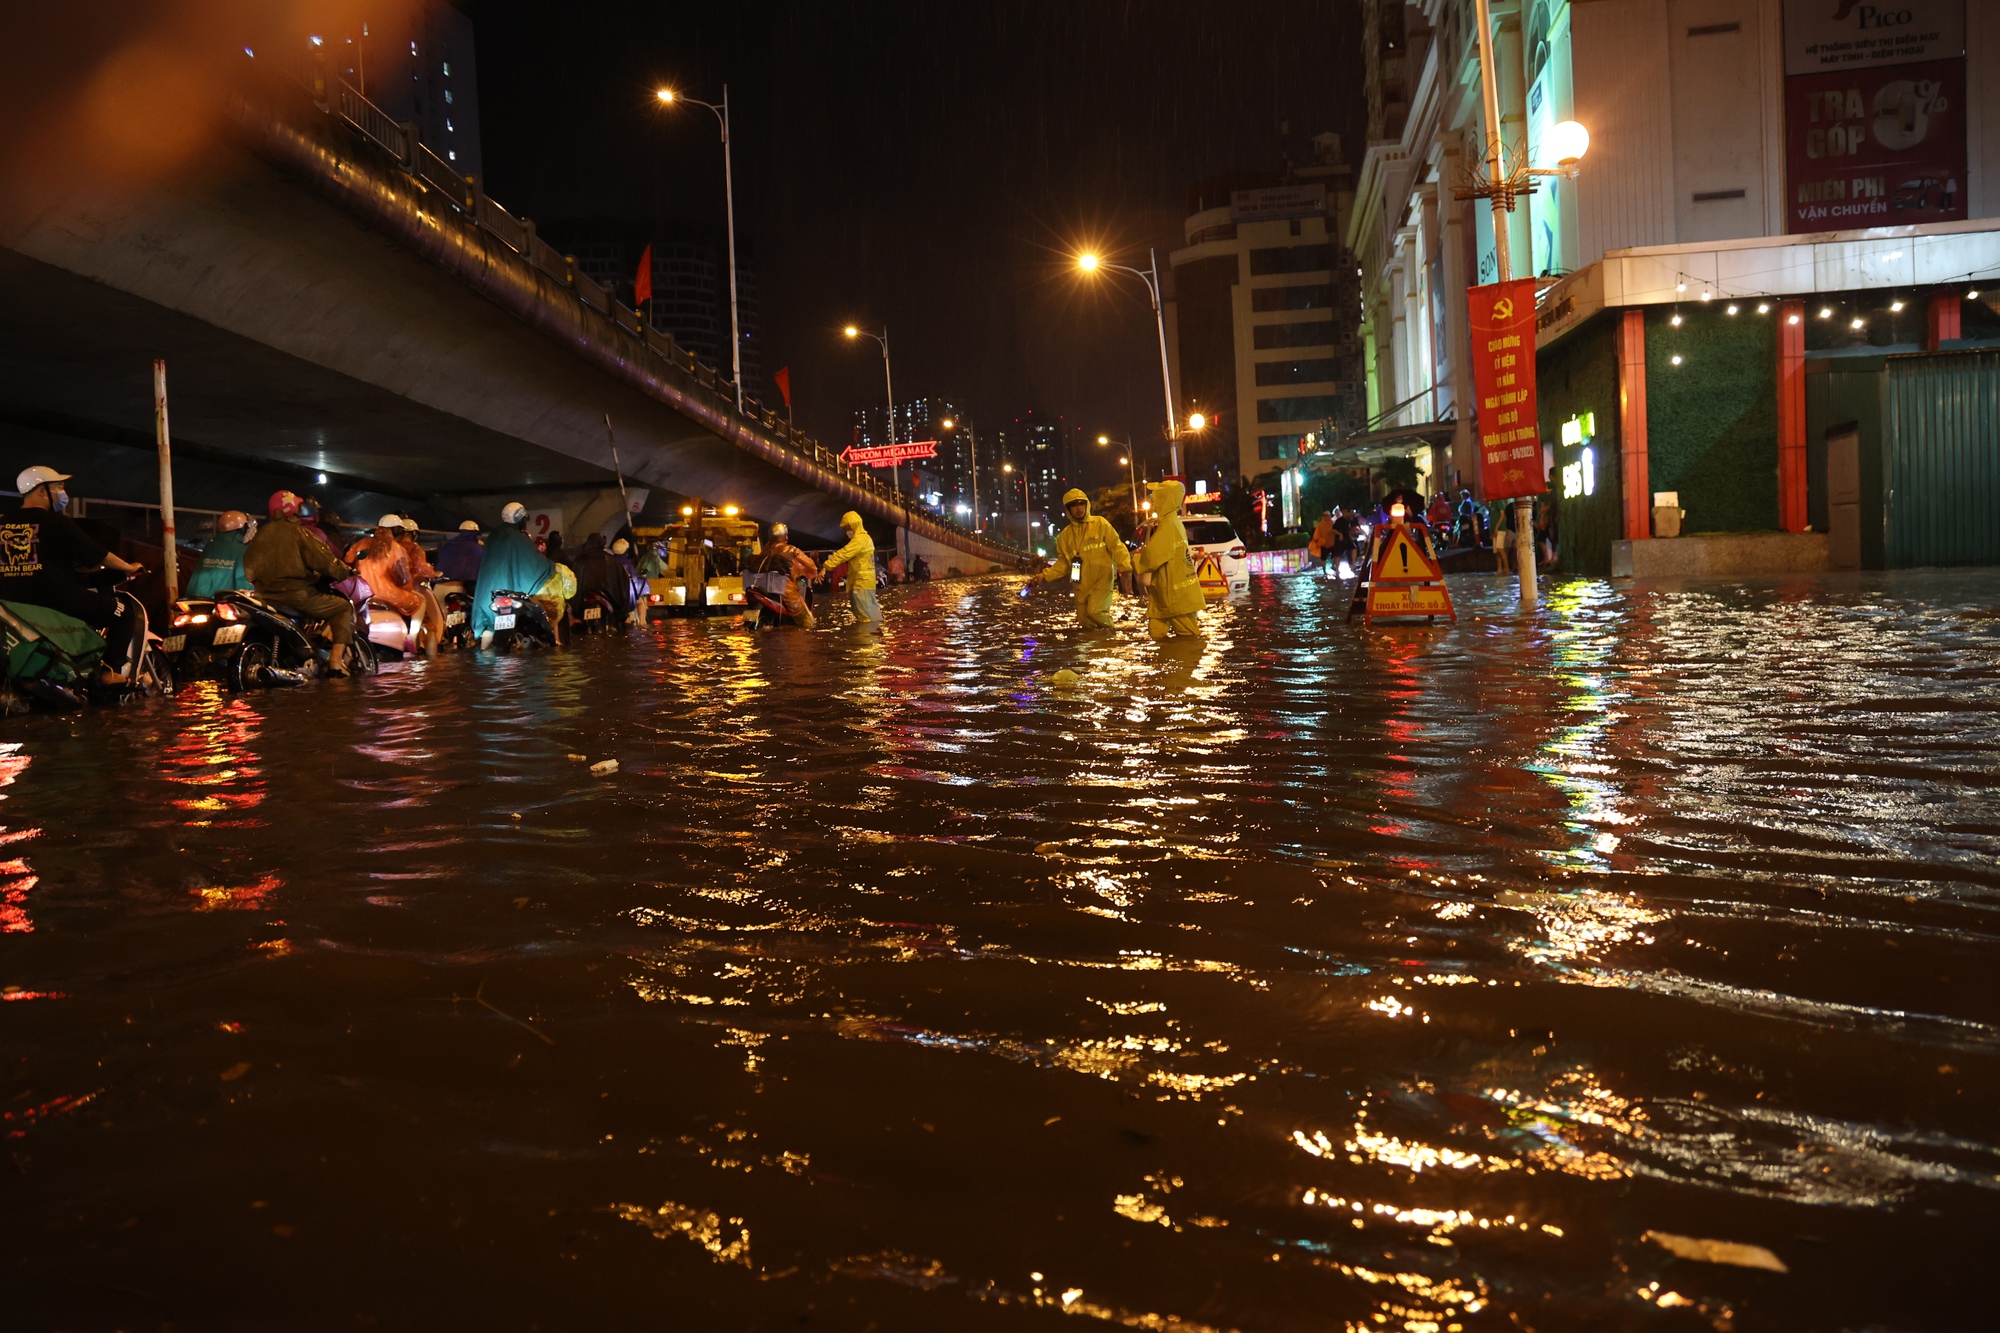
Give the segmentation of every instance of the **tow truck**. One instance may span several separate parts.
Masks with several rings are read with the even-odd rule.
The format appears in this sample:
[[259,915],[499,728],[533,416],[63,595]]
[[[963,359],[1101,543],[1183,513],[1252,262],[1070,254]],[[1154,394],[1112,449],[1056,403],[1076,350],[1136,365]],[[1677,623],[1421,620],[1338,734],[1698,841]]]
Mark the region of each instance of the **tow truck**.
[[667,571],[663,576],[649,579],[644,616],[646,623],[669,617],[740,613],[747,606],[740,569],[761,553],[758,523],[742,516],[737,505],[711,506],[696,499],[681,508],[682,521],[668,525],[634,527],[632,536],[640,542],[655,543],[665,539]]

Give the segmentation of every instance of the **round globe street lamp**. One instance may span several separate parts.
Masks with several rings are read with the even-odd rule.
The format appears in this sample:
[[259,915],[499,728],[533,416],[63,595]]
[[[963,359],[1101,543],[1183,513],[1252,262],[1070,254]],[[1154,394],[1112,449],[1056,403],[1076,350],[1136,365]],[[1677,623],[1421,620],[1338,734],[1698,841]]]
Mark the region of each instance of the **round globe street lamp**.
[[1173,473],[1181,472],[1178,445],[1179,433],[1164,324],[1156,252],[1149,249],[1150,270],[1144,270],[1110,262],[1093,252],[1080,253],[1076,260],[1077,267],[1083,274],[1094,275],[1101,270],[1109,269],[1135,276],[1146,285],[1155,314],[1161,358],[1163,388]]
[[739,414],[744,410],[744,392],[741,370],[741,340],[738,307],[738,282],[733,205],[733,185],[728,86],[724,84],[721,104],[716,104],[685,97],[666,86],[656,89],[656,101],[663,107],[671,107],[683,102],[708,108],[717,115],[724,152],[727,244],[729,272],[731,345],[731,365]]

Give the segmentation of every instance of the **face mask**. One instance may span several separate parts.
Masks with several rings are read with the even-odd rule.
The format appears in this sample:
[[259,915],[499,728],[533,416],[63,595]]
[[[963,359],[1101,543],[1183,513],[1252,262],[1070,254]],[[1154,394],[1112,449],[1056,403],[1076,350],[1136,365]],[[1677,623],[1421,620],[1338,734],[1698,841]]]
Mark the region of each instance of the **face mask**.
[[298,517],[303,520],[309,520],[315,517],[317,513],[316,506],[309,503],[300,505],[298,512]]
[[52,511],[56,513],[62,513],[69,507],[70,497],[66,491],[57,493],[52,496],[51,505]]

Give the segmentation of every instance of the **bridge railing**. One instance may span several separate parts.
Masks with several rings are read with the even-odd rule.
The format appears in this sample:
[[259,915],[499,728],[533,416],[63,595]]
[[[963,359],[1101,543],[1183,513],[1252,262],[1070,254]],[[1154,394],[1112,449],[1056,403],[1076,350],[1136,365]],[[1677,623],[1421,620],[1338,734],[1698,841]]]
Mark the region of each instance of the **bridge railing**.
[[482,230],[573,291],[579,303],[639,340],[643,347],[707,393],[718,410],[750,420],[793,453],[879,499],[885,505],[993,547],[1021,549],[1012,540],[974,532],[947,518],[912,505],[908,496],[882,483],[869,468],[851,465],[754,398],[746,396],[739,412],[734,381],[677,343],[668,331],[648,324],[639,312],[619,302],[614,292],[577,270],[576,262],[539,237],[532,219],[518,218],[485,194],[476,178],[463,176],[422,143],[414,125],[397,121],[328,69],[323,58],[311,57],[283,66],[291,79],[310,93],[315,107],[348,126],[362,139],[393,159],[396,167],[445,203],[464,224]]

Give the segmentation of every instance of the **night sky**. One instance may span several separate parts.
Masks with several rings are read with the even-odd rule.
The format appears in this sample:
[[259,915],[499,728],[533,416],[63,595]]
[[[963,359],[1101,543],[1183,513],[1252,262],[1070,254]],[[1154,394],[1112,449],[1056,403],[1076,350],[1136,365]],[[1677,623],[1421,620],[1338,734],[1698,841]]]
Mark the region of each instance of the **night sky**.
[[898,398],[959,396],[985,429],[1032,408],[1085,429],[1157,441],[1163,429],[1157,342],[1143,286],[1132,280],[1078,280],[1068,259],[1086,241],[1143,268],[1147,245],[1179,246],[1187,187],[1210,176],[1312,161],[1311,135],[1332,128],[1358,160],[1361,128],[1360,17],[1355,3],[1057,0],[637,2],[630,0],[459,0],[476,24],[485,173],[492,197],[547,227],[590,216],[716,226],[723,217],[721,153],[713,115],[696,106],[663,113],[651,98],[660,82],[713,102],[731,86],[740,248],[761,280],[766,370],[789,364],[799,425],[831,444],[847,440],[854,409],[882,401],[880,354],[839,336],[844,322],[889,326]]

